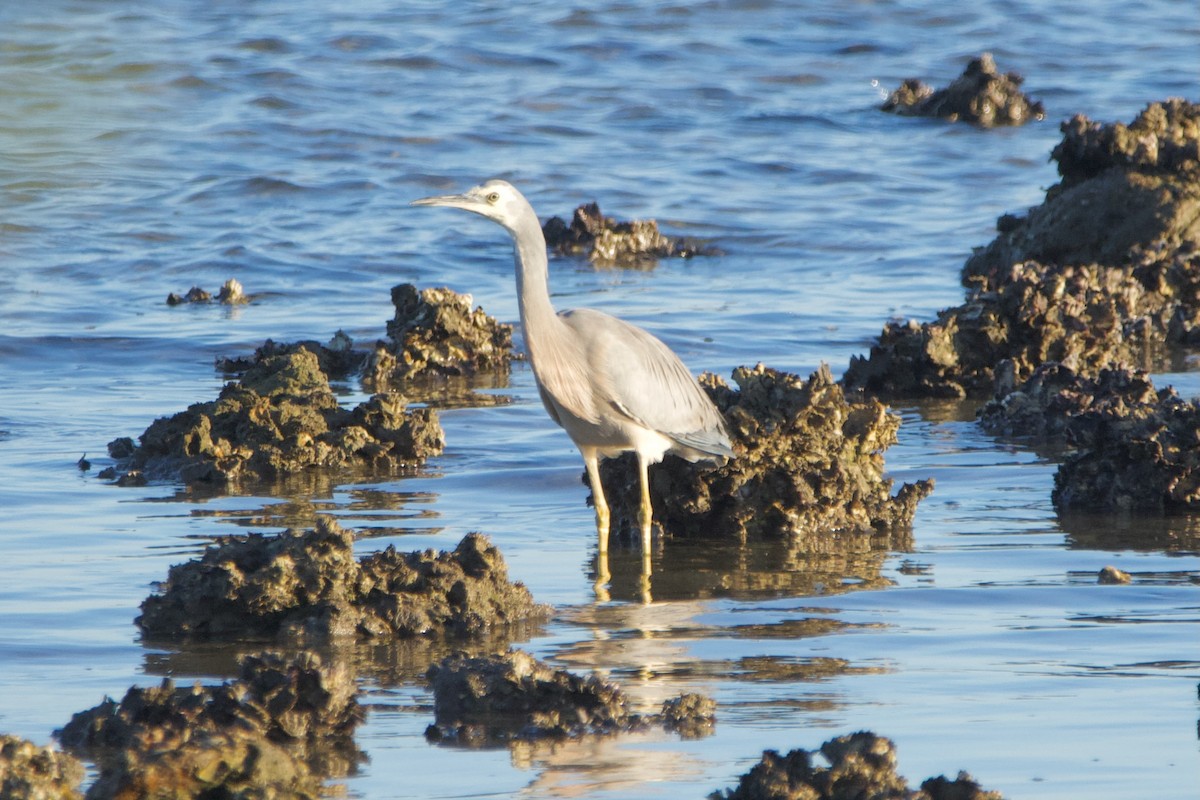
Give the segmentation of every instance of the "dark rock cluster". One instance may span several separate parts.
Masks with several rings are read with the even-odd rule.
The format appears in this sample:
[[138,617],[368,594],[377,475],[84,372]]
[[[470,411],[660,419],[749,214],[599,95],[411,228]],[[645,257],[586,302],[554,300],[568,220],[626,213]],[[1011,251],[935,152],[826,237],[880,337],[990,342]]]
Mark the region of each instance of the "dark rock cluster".
[[303,347],[257,359],[238,381],[227,383],[216,400],[192,405],[186,410],[151,423],[135,446],[130,439],[119,439],[109,444],[109,452],[120,463],[123,482],[134,482],[137,477],[179,479],[189,483],[223,485],[277,478],[319,468],[335,468],[395,472],[413,469],[430,456],[442,453],[444,437],[435,412],[426,408],[408,409],[406,398],[397,394],[377,394],[352,409],[341,408],[315,355]]
[[82,797],[79,788],[84,776],[84,766],[71,755],[46,747],[40,747],[26,740],[7,734],[0,734],[0,798],[19,798],[23,800],[78,800]]
[[[826,741],[817,752],[800,749],[793,750],[784,755],[772,750],[764,751],[761,761],[742,777],[736,788],[710,793],[709,800],[894,800],[1002,800],[1000,793],[983,790],[967,773],[961,771],[953,781],[941,776],[925,780],[915,791],[896,770],[897,760],[894,745],[889,739],[864,731]],[[827,762],[828,767],[818,763],[818,757]]]
[[569,225],[559,217],[553,217],[544,224],[543,232],[550,250],[559,255],[573,256],[584,255],[592,262],[606,266],[645,266],[660,258],[719,254],[718,250],[695,239],[669,237],[661,233],[656,222],[649,220],[621,222],[603,215],[596,203],[588,203],[577,208]]
[[917,79],[907,79],[888,98],[882,106],[882,110],[908,116],[936,117],[954,121],[964,121],[983,127],[992,127],[1002,125],[1021,125],[1031,120],[1042,120],[1045,114],[1042,102],[1029,100],[1020,89],[1024,79],[1015,72],[1000,74],[990,53],[971,60],[962,75],[945,88],[936,90]]
[[[931,480],[905,485],[893,497],[891,481],[884,478],[883,452],[894,443],[901,420],[874,399],[850,403],[825,366],[808,379],[760,366],[737,368],[733,374],[736,390],[715,376],[705,375],[702,383],[724,416],[738,456],[719,466],[705,466],[670,457],[650,471],[650,489],[655,518],[669,534],[687,536],[759,537],[808,536],[825,540],[827,547],[855,548],[836,534],[902,534],[909,528],[918,503],[933,489]],[[630,456],[603,462],[602,477],[612,509],[614,527],[636,530],[639,492],[636,465]]]
[[435,723],[426,731],[430,740],[474,746],[494,745],[518,740],[563,739],[592,734],[605,734],[659,727],[690,737],[708,735],[715,719],[715,705],[710,698],[688,693],[665,702],[659,714],[641,715],[630,710],[630,700],[619,687],[594,675],[585,677],[554,668],[522,651],[483,657],[451,656],[430,668],[428,675],[435,695]]
[[269,654],[244,658],[240,678],[215,686],[176,687],[169,678],[156,687],[130,688],[119,704],[109,699],[94,708],[77,714],[56,735],[66,748],[96,762],[101,774],[86,795],[91,800],[114,798],[174,798],[225,797],[308,800],[322,797],[321,776],[349,774],[363,759],[351,735],[363,718],[355,680],[346,667],[325,667],[315,655],[305,654],[291,660]]
[[452,552],[397,552],[393,546],[355,560],[352,534],[324,517],[312,531],[287,531],[274,537],[258,534],[221,538],[198,559],[172,567],[158,594],[148,596],[136,621],[147,637],[155,639],[277,637],[283,638],[463,636],[545,618],[548,609],[535,603],[523,584],[510,582],[501,553],[481,534],[468,534]]

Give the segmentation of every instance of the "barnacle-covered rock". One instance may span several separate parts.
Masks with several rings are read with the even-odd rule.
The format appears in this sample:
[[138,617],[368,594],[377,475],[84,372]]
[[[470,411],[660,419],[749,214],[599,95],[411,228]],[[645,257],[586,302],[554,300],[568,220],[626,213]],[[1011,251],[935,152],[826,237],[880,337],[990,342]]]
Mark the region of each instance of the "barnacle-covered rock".
[[156,687],[131,687],[119,704],[108,699],[93,709],[78,713],[56,735],[65,747],[96,762],[101,774],[88,793],[88,799],[137,797],[173,798],[224,797],[309,799],[321,798],[321,778],[350,774],[364,758],[352,739],[353,731],[363,718],[354,676],[344,667],[325,667],[316,655],[307,652],[290,661],[273,654],[243,658],[240,678],[215,686],[178,687],[169,678]]
[[84,777],[84,766],[71,755],[46,747],[39,747],[31,742],[8,734],[0,734],[0,797],[27,800],[80,800],[82,796],[79,787]]
[[1020,125],[1032,120],[1042,120],[1045,114],[1042,102],[1029,100],[1020,89],[1024,79],[1015,72],[1000,74],[990,53],[971,60],[962,75],[945,88],[936,90],[916,79],[907,79],[888,98],[882,106],[882,110],[908,116],[938,117],[952,121],[966,121],[982,127],[992,127],[1000,125]]
[[154,421],[139,438],[137,447],[127,438],[109,444],[110,455],[120,460],[122,472],[222,486],[297,474],[316,469],[341,469],[395,473],[412,469],[443,450],[444,436],[435,412],[427,408],[408,409],[406,398],[397,394],[378,394],[353,409],[341,408],[315,354],[302,346],[255,360],[238,381],[227,383],[216,400],[192,405],[187,410]]
[[419,290],[411,284],[402,284],[392,288],[392,301],[395,307],[395,316],[387,325],[389,341],[378,343],[370,358],[365,378],[370,385],[379,386],[406,382],[421,377],[458,377],[489,373],[507,374],[512,357],[512,326],[498,322],[479,307],[472,308],[472,296],[457,293],[447,288],[428,288]]
[[632,711],[629,699],[619,687],[594,675],[582,676],[554,668],[521,650],[484,657],[452,656],[431,667],[427,675],[433,688],[435,701],[435,722],[425,734],[432,740],[475,746],[500,744],[517,740],[560,739],[661,727],[694,737],[710,732],[715,714],[715,704],[708,698],[691,693],[666,701],[660,714],[640,714]]
[[1079,117],[1063,125],[1064,138],[1054,152],[1063,180],[1047,191],[1045,201],[1022,216],[1004,215],[998,222],[998,237],[972,255],[963,267],[963,282],[971,289],[965,304],[941,312],[933,322],[889,323],[867,357],[853,359],[843,378],[845,387],[883,397],[986,397],[992,390],[997,365],[1006,361],[1016,384],[1028,379],[1040,364],[1055,360],[1082,374],[1094,375],[1112,363],[1151,369],[1163,358],[1167,344],[1200,344],[1200,159],[1200,106],[1179,99],[1149,105],[1131,125],[1099,125]]
[[543,225],[543,232],[550,250],[560,255],[583,255],[595,263],[607,266],[645,266],[660,258],[720,254],[717,249],[695,239],[668,237],[660,232],[657,223],[652,220],[621,222],[603,215],[596,203],[588,203],[577,208],[569,225],[560,218],[554,216]]
[[[853,547],[863,533],[883,536],[902,535],[910,526],[918,502],[932,491],[932,481],[904,485],[894,497],[891,493],[892,481],[885,478],[883,452],[895,442],[900,420],[876,400],[849,403],[825,365],[806,381],[798,376],[760,366],[739,368],[732,373],[737,389],[708,374],[700,381],[726,419],[737,455],[720,466],[705,466],[670,457],[650,471],[650,490],[655,519],[669,534],[687,536],[811,536],[833,547]],[[603,462],[602,477],[612,509],[614,526],[636,530],[639,492],[636,465],[631,456]]]
[[391,547],[355,560],[352,534],[329,518],[321,518],[313,531],[287,531],[275,536],[251,535],[222,537],[198,559],[172,567],[158,594],[146,598],[136,622],[149,638],[338,637],[469,636],[546,617],[546,608],[535,604],[523,584],[510,582],[501,553],[481,534],[468,534],[452,552],[422,551],[402,554]]
[[826,741],[817,752],[797,748],[782,756],[775,750],[764,751],[760,762],[742,777],[735,788],[712,793],[709,800],[861,800],[866,797],[875,800],[1002,800],[1000,793],[983,790],[967,773],[961,771],[953,781],[941,776],[927,780],[916,790],[911,789],[904,778],[896,772],[897,760],[893,743],[888,739],[865,731]]

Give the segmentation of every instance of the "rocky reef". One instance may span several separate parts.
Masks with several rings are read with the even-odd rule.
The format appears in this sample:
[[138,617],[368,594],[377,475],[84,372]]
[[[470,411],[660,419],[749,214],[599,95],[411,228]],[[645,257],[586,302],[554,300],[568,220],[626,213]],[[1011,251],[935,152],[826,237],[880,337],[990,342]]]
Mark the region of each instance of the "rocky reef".
[[[708,800],[861,800],[868,797],[874,800],[1002,800],[1001,793],[983,790],[966,772],[959,772],[954,781],[941,776],[925,780],[915,791],[896,770],[897,759],[894,745],[889,739],[864,731],[826,741],[817,751],[797,749],[782,755],[772,750],[764,751],[761,761],[741,778],[736,788],[711,793]],[[829,764],[825,766],[817,762],[818,757]]]
[[991,54],[985,53],[969,62],[963,74],[946,87],[936,90],[917,79],[907,79],[891,94],[880,108],[885,111],[907,116],[935,117],[953,121],[963,121],[982,127],[991,127],[1005,125],[1021,125],[1032,120],[1041,120],[1046,115],[1042,103],[1027,98],[1020,88],[1024,78],[1015,72],[999,73]]
[[1047,191],[1045,201],[1022,217],[1006,215],[998,221],[999,235],[988,246],[978,249],[964,265],[963,280],[970,292],[965,304],[943,311],[933,322],[890,323],[866,358],[853,358],[842,381],[847,388],[882,397],[988,397],[993,391],[999,365],[1005,363],[1005,382],[1014,387],[1028,379],[1039,365],[1054,360],[1077,372],[1092,375],[1115,363],[1148,369],[1160,361],[1168,345],[1200,342],[1200,159],[1200,106],[1177,99],[1149,105],[1130,125],[1099,125],[1079,116],[1063,124],[1063,140],[1052,153],[1063,179]]
[[135,443],[126,437],[109,443],[109,453],[120,465],[105,476],[128,484],[152,479],[173,479],[221,486],[281,477],[316,469],[343,469],[389,473],[411,471],[429,457],[441,453],[445,440],[435,412],[426,408],[407,409],[407,400],[400,394],[377,394],[352,409],[341,408],[316,355],[303,347],[259,357],[237,381],[226,384],[216,400],[194,404],[186,410],[154,421]]
[[[852,539],[868,535],[902,534],[909,528],[918,503],[933,490],[931,480],[904,485],[893,497],[892,482],[884,477],[883,451],[894,443],[901,420],[874,399],[850,403],[825,366],[806,379],[759,365],[734,369],[735,390],[716,376],[706,375],[700,381],[725,418],[738,456],[719,466],[693,464],[672,456],[650,470],[650,490],[655,519],[670,535],[775,538],[818,531],[830,546],[849,546],[835,541],[839,532]],[[636,462],[628,456],[603,462],[601,475],[612,510],[614,530],[636,531],[639,495]]]
[[720,254],[717,249],[698,240],[689,238],[672,238],[661,233],[656,222],[652,220],[621,222],[603,215],[595,202],[579,206],[575,211],[570,225],[558,217],[553,217],[544,224],[543,231],[549,249],[555,254],[569,256],[582,256],[599,265],[636,267],[651,265],[659,258],[679,257],[686,258],[695,256]]
[[147,637],[155,639],[277,637],[283,638],[469,636],[494,628],[541,620],[548,609],[535,603],[523,584],[510,582],[501,553],[481,534],[468,534],[452,552],[421,551],[403,554],[391,547],[355,560],[353,552],[353,533],[322,517],[313,531],[290,530],[276,536],[251,535],[219,538],[199,559],[172,567],[158,594],[146,598],[136,621]]
[[56,735],[65,747],[96,762],[101,774],[86,795],[91,800],[140,797],[168,798],[229,797],[306,800],[323,797],[322,778],[349,775],[364,758],[351,738],[363,715],[354,678],[345,667],[325,667],[317,656],[307,653],[291,660],[267,653],[243,659],[240,678],[215,686],[177,687],[169,678],[156,687],[130,688],[119,704],[109,699],[94,708],[77,714]]
[[71,756],[48,747],[40,747],[26,740],[7,734],[0,734],[0,797],[24,800],[80,800],[82,795],[79,789],[84,777],[84,767],[78,760]]
[[711,732],[715,717],[715,702],[698,694],[687,694],[665,701],[658,714],[639,714],[631,711],[629,699],[619,687],[594,675],[585,677],[554,668],[521,650],[483,657],[451,656],[430,668],[428,675],[435,696],[435,722],[425,733],[430,740],[472,746],[494,745],[521,740],[561,739],[661,727],[693,739]]

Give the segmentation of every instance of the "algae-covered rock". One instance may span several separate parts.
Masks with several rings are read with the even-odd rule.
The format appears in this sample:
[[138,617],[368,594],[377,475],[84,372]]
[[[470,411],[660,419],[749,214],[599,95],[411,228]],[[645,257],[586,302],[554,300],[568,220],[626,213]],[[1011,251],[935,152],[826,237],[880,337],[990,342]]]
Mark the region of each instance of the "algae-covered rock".
[[89,799],[137,797],[171,798],[224,797],[308,799],[321,797],[321,777],[347,775],[364,759],[351,737],[363,717],[354,676],[344,667],[325,667],[316,655],[304,654],[291,661],[269,654],[243,659],[240,678],[215,686],[176,687],[169,678],[156,687],[131,687],[119,704],[107,699],[95,708],[77,714],[56,735],[64,746],[97,762],[101,774],[87,795]]
[[716,249],[694,239],[668,237],[660,232],[657,223],[652,220],[621,222],[603,215],[595,202],[577,207],[569,225],[557,216],[544,223],[543,230],[549,249],[556,254],[570,256],[583,255],[595,263],[607,266],[643,266],[660,258],[719,254]]
[[479,307],[471,309],[472,297],[444,288],[419,289],[408,283],[392,288],[392,301],[395,307],[395,317],[386,325],[390,341],[378,343],[371,356],[365,378],[377,386],[409,381],[419,377],[459,377],[491,372],[506,374],[512,357],[512,326],[498,322]]
[[1042,102],[1029,100],[1020,89],[1024,79],[1015,72],[1000,74],[990,53],[971,60],[962,75],[945,88],[936,90],[916,79],[905,80],[899,88],[892,93],[882,106],[882,110],[908,116],[936,117],[954,121],[964,121],[983,127],[992,127],[1002,125],[1021,125],[1032,120],[1042,120],[1045,114]]
[[9,734],[0,734],[0,797],[27,800],[78,800],[83,797],[79,789],[84,777],[84,766],[74,757],[47,747],[39,747],[31,742]]
[[1002,800],[1002,794],[983,790],[968,774],[961,771],[953,782],[943,776],[926,780],[918,790],[911,789],[905,779],[897,773],[895,747],[889,739],[864,731],[826,741],[817,752],[797,748],[783,755],[773,750],[764,751],[760,762],[742,777],[735,788],[709,794],[710,800],[862,800],[867,797],[876,800]]
[[[735,391],[716,376],[706,375],[700,380],[725,418],[738,456],[719,466],[705,466],[670,457],[650,471],[650,490],[655,519],[668,534],[688,536],[800,536],[817,531],[827,537],[837,533],[886,533],[908,529],[919,501],[933,489],[931,480],[905,485],[892,497],[892,481],[885,478],[883,452],[895,442],[900,420],[876,400],[850,403],[824,366],[808,379],[760,366],[734,370]],[[637,469],[632,457],[604,461],[602,477],[613,514],[613,525],[635,530],[639,500]]]
[[290,530],[276,536],[257,535],[222,537],[198,559],[172,567],[159,592],[143,601],[137,624],[151,638],[335,637],[356,635],[365,637],[470,636],[490,629],[544,619],[547,609],[536,604],[523,584],[510,582],[501,553],[481,534],[470,534],[451,552],[398,552],[392,547],[355,560],[352,534],[328,518],[321,518],[313,531]]
[[[233,278],[229,278],[218,291],[217,302],[224,305],[240,305],[248,303],[256,298],[245,293],[241,283]],[[200,287],[194,286],[184,294],[180,295],[173,292],[169,294],[166,300],[167,304],[173,306],[192,303],[210,303],[213,299],[212,294]]]
[[435,412],[426,408],[408,409],[406,399],[397,394],[378,394],[351,410],[340,407],[316,355],[303,346],[257,359],[237,382],[227,383],[216,400],[190,406],[186,411],[154,421],[141,436],[137,447],[125,439],[110,443],[110,455],[121,460],[124,472],[221,486],[279,477],[317,469],[346,469],[397,472],[414,469],[427,458],[443,451],[444,437]]
[[435,696],[435,722],[425,733],[431,740],[478,746],[521,740],[558,739],[645,729],[655,726],[693,736],[703,735],[711,729],[716,705],[709,699],[693,693],[666,701],[658,714],[639,714],[631,711],[629,699],[619,687],[594,675],[585,677],[554,668],[522,651],[482,657],[452,656],[429,668],[428,675]]

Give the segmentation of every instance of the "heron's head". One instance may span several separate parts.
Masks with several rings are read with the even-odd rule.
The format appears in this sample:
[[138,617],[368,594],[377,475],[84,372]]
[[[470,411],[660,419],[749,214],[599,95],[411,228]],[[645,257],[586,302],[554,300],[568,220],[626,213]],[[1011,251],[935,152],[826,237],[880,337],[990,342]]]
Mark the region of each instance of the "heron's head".
[[506,181],[495,179],[474,187],[461,194],[434,196],[412,201],[411,205],[422,206],[440,206],[458,208],[478,214],[499,223],[514,233],[521,223],[532,219],[536,225],[537,219],[530,204],[518,190]]

